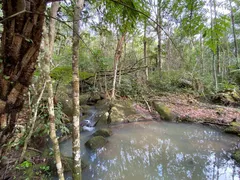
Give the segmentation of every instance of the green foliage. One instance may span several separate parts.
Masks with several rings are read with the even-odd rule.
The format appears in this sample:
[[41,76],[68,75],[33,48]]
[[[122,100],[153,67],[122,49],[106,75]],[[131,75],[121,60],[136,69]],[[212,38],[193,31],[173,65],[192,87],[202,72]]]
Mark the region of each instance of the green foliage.
[[70,132],[68,126],[67,128],[64,122],[67,120],[63,118],[65,117],[62,111],[62,106],[59,102],[56,107],[55,105],[54,112],[55,110],[55,120],[56,128],[61,131],[62,134],[69,134]]
[[215,22],[212,28],[211,27],[207,28],[207,26],[204,30],[204,32],[203,36],[205,39],[205,45],[212,50],[213,53],[216,54],[218,42],[220,38],[224,36],[226,31],[227,31],[230,26],[230,20],[228,16],[223,15],[218,18],[215,19]]
[[[44,137],[49,135],[50,131],[50,123],[48,119],[49,116],[48,111],[48,106],[46,101],[42,101],[40,107],[39,106],[38,121],[39,119],[41,123],[41,126],[37,127],[34,132],[33,136],[36,137]],[[69,128],[66,126],[65,122],[69,121],[68,120],[68,118],[62,111],[62,106],[59,102],[54,108],[55,118],[55,125],[56,129],[60,131],[62,135],[63,134],[69,134],[70,132]]]
[[[53,79],[63,82],[65,84],[67,84],[71,82],[72,80],[72,67],[70,66],[60,66],[55,68],[51,71],[50,75]],[[95,75],[93,73],[85,72],[79,72],[80,79],[83,80],[93,76]]]
[[230,74],[229,75],[233,83],[236,83],[236,85],[240,86],[240,69],[236,66],[232,66],[228,67],[230,68]]
[[45,165],[41,165],[43,166],[40,166],[40,169],[45,172],[51,171],[50,170],[50,166]]
[[149,15],[149,12],[145,9],[148,7],[144,3],[143,1],[139,0],[113,1],[112,0],[98,1],[93,0],[92,3],[95,3],[96,8],[102,8],[104,12],[104,15],[102,21],[103,21],[109,24],[114,24],[120,32],[124,34],[128,32],[131,33],[135,31],[136,24],[141,20],[145,19],[147,18],[138,12],[140,11],[148,15]]
[[179,81],[183,76],[184,72],[182,71],[164,71],[159,74],[159,72],[155,71],[149,78],[149,86],[158,91],[176,91],[180,89]]
[[26,169],[30,167],[32,167],[32,163],[28,161],[25,161],[21,163],[21,164],[16,166],[16,169]]
[[219,91],[232,90],[237,89],[239,88],[235,85],[237,84],[234,84],[228,81],[224,80],[223,82],[219,83],[219,88],[218,86],[219,90],[218,88]]
[[72,80],[72,67],[70,66],[59,66],[61,67],[57,67],[52,70],[50,74],[51,78],[57,80],[61,81],[65,84],[67,84],[71,82]]
[[128,97],[135,98],[139,97],[139,95],[141,95],[144,90],[144,86],[143,86],[139,84],[138,83],[136,78],[132,76],[126,75],[128,76],[123,76],[122,79],[121,84],[118,88],[118,92],[120,96],[124,97]]
[[[180,27],[183,31],[186,36],[192,37],[197,34],[199,34],[204,27],[204,20],[205,22],[204,12],[203,8],[205,4],[205,2],[201,0],[186,0],[182,2],[182,5],[177,3],[177,5],[176,5],[178,8],[175,7],[177,11],[175,13],[179,11],[182,15],[181,21],[181,25]],[[179,14],[178,15],[179,17]]]

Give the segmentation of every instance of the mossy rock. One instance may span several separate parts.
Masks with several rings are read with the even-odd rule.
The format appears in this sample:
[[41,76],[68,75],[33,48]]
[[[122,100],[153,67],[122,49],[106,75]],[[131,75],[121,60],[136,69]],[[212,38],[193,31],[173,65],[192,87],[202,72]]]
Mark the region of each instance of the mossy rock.
[[[73,160],[72,157],[67,157],[63,155],[61,155],[61,159],[63,168],[64,168],[64,172],[67,172],[72,171],[73,164]],[[53,158],[52,160],[48,162],[48,163],[51,168],[52,172],[53,172],[57,173],[56,164],[54,163],[55,161]],[[84,169],[88,166],[81,160],[81,168]]]
[[109,112],[102,111],[102,112],[97,113],[95,117],[96,123],[97,121],[97,126],[105,125],[109,124]]
[[[72,169],[73,165],[73,161],[72,157],[61,156],[62,160],[62,162],[64,169],[65,172],[73,170]],[[87,167],[87,166],[81,159],[81,168],[83,169]]]
[[236,150],[232,155],[232,158],[235,159],[239,164],[240,162],[240,149]]
[[239,92],[234,90],[232,90],[228,91],[220,92],[216,94],[211,98],[214,103],[226,105],[230,105],[239,106],[240,104],[240,96]]
[[84,93],[86,94],[81,94],[79,98],[80,104],[83,105],[87,104],[88,100],[90,96],[90,94],[88,93]]
[[95,136],[99,136],[108,137],[112,135],[112,130],[110,129],[103,128],[105,129],[101,129],[97,131],[92,135]]
[[81,107],[81,110],[80,111],[82,115],[82,117],[87,117],[91,115],[91,112],[92,106],[86,105],[81,105],[80,109]]
[[[121,123],[125,122],[129,122],[132,121],[126,117],[128,117],[134,115],[138,114],[137,113],[133,106],[133,103],[130,101],[114,101],[112,104],[112,106],[109,117],[110,122],[113,124]],[[136,120],[131,120],[133,121],[135,121]]]
[[92,105],[97,103],[98,101],[102,99],[102,96],[98,93],[91,93],[89,99],[88,97],[87,104],[88,104]]
[[110,100],[106,99],[101,99],[103,100],[99,100],[95,105],[96,108],[101,111],[109,111],[110,107],[111,107],[111,103]]
[[62,109],[63,113],[70,117],[72,117],[73,108],[72,103],[72,99],[70,98],[69,97],[67,94],[62,94],[62,95],[58,97],[58,102],[61,103],[62,107]]
[[124,112],[123,110],[116,107],[112,107],[109,117],[111,123],[113,124],[117,123],[121,123],[124,122],[125,118]]
[[87,147],[92,150],[95,150],[104,146],[108,141],[102,136],[94,136],[85,143],[86,147]]
[[240,123],[238,122],[232,122],[229,127],[226,128],[225,127],[224,132],[232,134],[236,134],[239,135],[240,133]]
[[156,101],[154,101],[153,104],[153,106],[158,113],[159,113],[160,117],[164,120],[169,121],[173,120],[173,115],[171,111],[168,107],[161,103]]
[[233,91],[231,94],[231,95],[234,100],[239,102],[240,104],[240,92],[236,91]]

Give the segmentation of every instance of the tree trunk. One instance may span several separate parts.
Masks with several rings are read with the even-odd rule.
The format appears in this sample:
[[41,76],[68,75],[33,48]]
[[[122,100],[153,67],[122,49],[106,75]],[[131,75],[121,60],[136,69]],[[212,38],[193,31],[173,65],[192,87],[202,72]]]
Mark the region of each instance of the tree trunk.
[[146,21],[145,19],[144,26],[144,38],[143,42],[144,46],[144,62],[146,67],[145,70],[145,79],[147,82],[148,78],[148,68],[147,53],[147,47],[146,34],[147,24],[146,26]]
[[4,14],[1,52],[2,56],[0,63],[0,123],[1,127],[0,138],[0,148],[2,145],[13,130],[15,126],[18,112],[22,109],[24,102],[24,97],[28,90],[28,86],[30,85],[39,52],[42,35],[42,30],[44,19],[44,14],[46,7],[46,0],[37,0],[33,1],[27,0],[5,0],[2,2],[3,16]]
[[76,180],[80,180],[81,178],[81,167],[80,146],[80,119],[80,115],[79,94],[79,67],[78,63],[79,57],[79,51],[80,43],[79,45],[80,35],[80,14],[83,8],[84,0],[75,0],[74,3],[74,7],[73,28],[73,32],[72,59],[73,79],[73,121],[72,140],[72,144],[73,152],[72,150],[73,156],[73,179]]
[[47,83],[48,97],[48,108],[50,124],[50,137],[52,141],[53,144],[54,154],[56,162],[56,166],[58,175],[60,180],[64,180],[63,168],[61,160],[61,157],[59,145],[56,133],[55,121],[54,104],[54,97],[52,81],[50,75],[51,61],[53,54],[55,34],[55,28],[56,20],[55,20],[59,6],[59,2],[53,2],[51,8],[50,13],[50,17],[54,18],[50,18],[49,25],[49,30],[48,32],[46,28],[46,24],[45,26],[43,35],[44,37],[44,56],[42,66],[44,74],[45,79]]
[[234,42],[234,53],[235,57],[237,60],[237,66],[239,62],[238,61],[238,48],[236,35],[235,30],[235,20],[233,12],[232,4],[232,0],[229,0],[230,4],[231,12],[231,17],[232,27]]
[[126,34],[122,34],[121,38],[118,41],[117,47],[115,52],[114,61],[114,72],[113,85],[111,98],[114,99],[115,99],[115,93],[116,83],[117,75],[118,67],[118,63],[121,57],[123,45],[125,37]]
[[[216,52],[212,51],[212,66],[213,80],[215,87],[215,91],[219,90],[218,89],[218,82],[217,75],[216,66],[215,53]],[[212,6],[212,0],[210,2],[210,8],[211,24],[211,38],[213,43],[214,43],[213,40],[214,42],[213,27],[213,19],[212,15],[213,17]]]
[[[216,63],[216,71],[217,75],[219,75],[221,71],[220,66],[220,55],[219,42],[219,38],[217,34],[215,38],[216,38],[216,61],[215,59]],[[216,25],[217,14],[216,5],[216,0],[213,0],[214,14],[214,24]]]
[[200,34],[200,52],[201,56],[200,54],[201,64],[201,75],[204,75],[204,59],[203,44],[203,36],[204,35]]
[[158,1],[157,14],[157,21],[158,23],[157,28],[158,44],[158,63],[157,65],[160,72],[162,71],[162,58],[161,54],[162,48],[161,39],[162,41],[161,29],[160,27],[162,23],[161,20],[162,22],[161,11],[161,0]]

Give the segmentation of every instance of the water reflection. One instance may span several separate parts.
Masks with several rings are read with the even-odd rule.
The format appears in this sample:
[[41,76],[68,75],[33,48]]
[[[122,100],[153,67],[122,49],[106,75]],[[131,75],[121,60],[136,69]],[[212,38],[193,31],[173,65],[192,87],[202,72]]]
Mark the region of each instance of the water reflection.
[[155,122],[147,122],[143,123],[136,123],[124,125],[120,125],[113,127],[114,135],[109,139],[109,143],[103,148],[99,150],[95,153],[89,152],[89,167],[83,171],[83,180],[95,179],[102,180],[137,180],[182,179],[228,179],[240,179],[240,168],[230,158],[229,151],[237,141],[237,137],[233,137],[204,126],[167,123],[163,122],[159,123]]

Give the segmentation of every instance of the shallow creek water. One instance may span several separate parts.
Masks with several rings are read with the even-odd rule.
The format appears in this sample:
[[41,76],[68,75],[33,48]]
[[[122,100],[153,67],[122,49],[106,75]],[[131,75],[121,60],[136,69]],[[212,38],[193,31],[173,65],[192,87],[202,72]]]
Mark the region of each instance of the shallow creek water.
[[[91,152],[86,149],[84,144],[93,132],[87,132],[81,133],[81,149],[82,159],[88,163],[88,167],[82,171],[82,176],[83,180],[169,180],[183,180],[187,179],[202,180],[217,179],[221,180],[236,179],[240,179],[240,169],[230,157],[230,151],[237,143],[240,138],[223,133],[216,129],[201,125],[191,124],[183,124],[149,121],[151,122],[140,122],[110,126],[113,132],[112,136],[108,138],[109,142],[106,146],[100,149],[96,152]],[[71,156],[71,140],[61,143],[61,150],[64,155]],[[67,180],[71,180],[71,175],[66,173]]]

